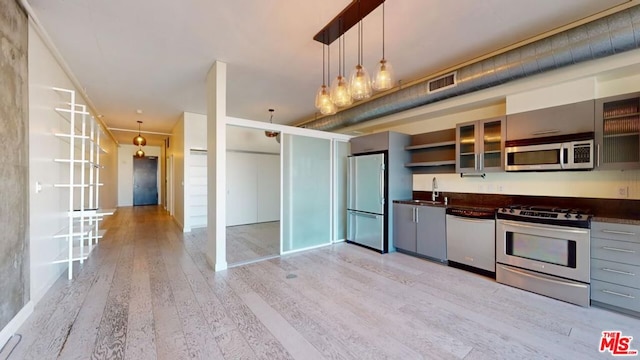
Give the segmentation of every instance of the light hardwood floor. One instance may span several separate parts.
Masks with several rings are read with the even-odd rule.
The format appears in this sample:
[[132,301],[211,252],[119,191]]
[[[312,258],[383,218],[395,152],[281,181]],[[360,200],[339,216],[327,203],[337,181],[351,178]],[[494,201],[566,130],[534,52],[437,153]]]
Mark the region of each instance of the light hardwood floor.
[[[269,222],[227,227],[227,261],[230,266],[272,256],[277,256],[280,251],[280,221]],[[195,237],[203,237],[205,234],[196,233]],[[206,232],[206,228],[200,231]]]
[[612,357],[598,352],[600,331],[619,330],[634,337],[633,346],[640,349],[640,320],[595,308],[583,308],[498,284],[490,279],[398,253],[382,255],[353,245],[341,244],[234,268],[216,274],[207,266],[203,250],[207,238],[191,234],[183,235],[166,214],[154,207],[121,208],[107,223],[110,229],[91,257],[69,282],[63,275],[37,306],[34,313],[19,331],[24,336],[9,359],[324,359],[583,359]]

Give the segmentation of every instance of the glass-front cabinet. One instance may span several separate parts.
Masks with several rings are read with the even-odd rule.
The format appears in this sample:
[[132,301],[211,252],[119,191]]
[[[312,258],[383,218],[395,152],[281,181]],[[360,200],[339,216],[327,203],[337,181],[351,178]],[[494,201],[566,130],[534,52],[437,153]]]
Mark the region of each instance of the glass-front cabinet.
[[458,124],[456,128],[456,173],[476,173],[485,172],[502,171],[504,167],[504,146],[505,134],[504,117],[476,121]]
[[624,95],[596,100],[596,160],[595,165],[597,169],[629,169],[640,168],[640,93]]

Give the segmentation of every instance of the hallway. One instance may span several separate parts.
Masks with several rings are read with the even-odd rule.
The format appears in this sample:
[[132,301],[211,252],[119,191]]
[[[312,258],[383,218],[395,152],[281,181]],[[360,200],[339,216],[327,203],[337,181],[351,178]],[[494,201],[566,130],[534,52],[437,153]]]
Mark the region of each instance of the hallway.
[[571,359],[599,358],[598,347],[601,330],[619,330],[624,334],[637,336],[640,320],[595,308],[582,308],[498,284],[487,278],[397,253],[382,255],[353,245],[341,244],[214,273],[206,263],[203,251],[206,240],[202,234],[182,234],[169,216],[158,207],[120,208],[105,224],[109,230],[99,246],[70,282],[62,276],[37,306],[34,313],[18,332],[24,336],[9,359],[292,359],[436,359],[562,358]]

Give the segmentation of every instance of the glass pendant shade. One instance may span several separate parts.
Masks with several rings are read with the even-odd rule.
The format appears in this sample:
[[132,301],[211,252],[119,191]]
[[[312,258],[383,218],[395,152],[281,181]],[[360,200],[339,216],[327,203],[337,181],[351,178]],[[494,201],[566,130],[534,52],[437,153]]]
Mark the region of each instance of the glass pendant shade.
[[140,158],[145,156],[145,155],[144,151],[140,148],[136,151],[135,156],[136,157]]
[[330,91],[326,85],[322,85],[317,92],[316,97],[315,103],[316,107],[320,112],[321,114],[326,115],[331,115],[336,113],[336,108],[330,97]]
[[340,75],[336,77],[331,85],[330,98],[333,103],[338,107],[342,107],[347,106],[352,104],[352,99],[349,84],[343,76]]
[[393,68],[390,63],[386,59],[382,59],[378,64],[375,76],[373,81],[372,86],[376,91],[382,91],[390,89],[393,87],[393,80],[394,76],[393,72]]
[[321,110],[325,105],[326,107],[326,103],[331,101],[330,98],[330,92],[326,85],[323,84],[318,90],[316,94],[315,103],[315,107],[319,110]]
[[352,72],[350,78],[350,85],[351,95],[354,100],[360,100],[365,99],[371,97],[372,93],[371,80],[366,70],[362,65],[358,64]]

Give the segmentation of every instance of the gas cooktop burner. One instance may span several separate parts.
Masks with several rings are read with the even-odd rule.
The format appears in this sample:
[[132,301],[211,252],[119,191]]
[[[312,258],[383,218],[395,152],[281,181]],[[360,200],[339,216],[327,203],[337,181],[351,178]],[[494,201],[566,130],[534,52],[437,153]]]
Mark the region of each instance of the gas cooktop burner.
[[514,205],[509,206],[498,209],[497,217],[500,218],[525,221],[530,222],[537,222],[550,224],[588,228],[592,216],[589,210],[565,208],[549,206],[536,206]]

